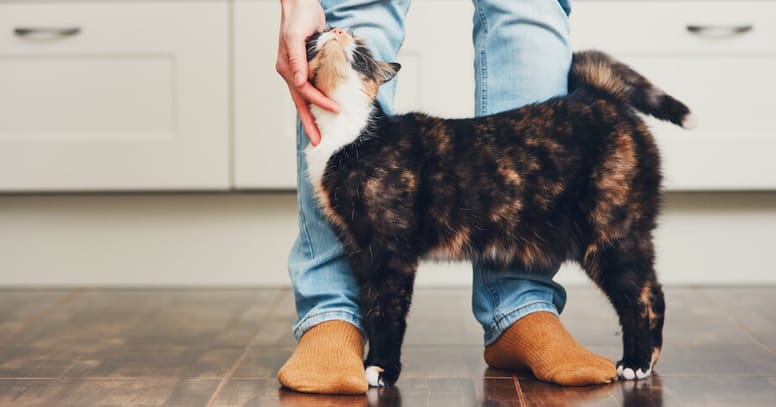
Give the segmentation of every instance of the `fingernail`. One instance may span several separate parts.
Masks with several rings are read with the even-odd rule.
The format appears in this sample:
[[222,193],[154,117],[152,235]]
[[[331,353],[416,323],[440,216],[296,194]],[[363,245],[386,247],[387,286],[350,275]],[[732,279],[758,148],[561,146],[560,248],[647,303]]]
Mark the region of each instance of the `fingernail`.
[[294,78],[296,86],[300,86],[304,84],[304,77],[302,73],[301,72],[297,72],[299,73],[296,73]]

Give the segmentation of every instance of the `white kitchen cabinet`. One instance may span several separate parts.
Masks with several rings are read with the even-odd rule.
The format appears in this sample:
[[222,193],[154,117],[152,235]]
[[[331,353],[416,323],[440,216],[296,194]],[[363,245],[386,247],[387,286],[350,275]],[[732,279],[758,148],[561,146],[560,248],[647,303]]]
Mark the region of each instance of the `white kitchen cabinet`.
[[[0,1],[0,191],[294,189],[296,181],[295,112],[285,84],[274,70],[280,9],[278,0],[264,0],[54,1]],[[665,187],[670,190],[757,190],[776,189],[776,129],[770,116],[776,84],[776,1],[622,1],[582,0],[573,2],[571,39],[575,49],[598,48],[632,65],[664,89],[687,103],[695,113],[699,127],[691,132],[651,120],[664,156]],[[396,111],[420,110],[448,117],[472,116],[474,93],[471,35],[472,3],[468,0],[415,0],[407,18],[407,38],[397,60],[402,64],[396,99]],[[15,33],[16,28],[66,29],[61,33]]]
[[574,3],[571,21],[573,42],[576,49],[596,48],[606,51],[632,66],[666,91],[684,102],[693,110],[697,123],[695,130],[685,131],[670,124],[650,120],[664,158],[665,188],[671,190],[760,190],[776,188],[776,127],[772,117],[774,108],[773,97],[776,86],[776,2],[760,1],[718,1],[710,2],[674,1],[579,1]]
[[[772,118],[772,96],[776,91],[776,2],[757,1],[741,2],[639,1],[575,1],[571,17],[571,39],[575,50],[594,48],[605,51],[633,66],[657,85],[686,103],[694,111],[697,127],[691,131],[650,119],[664,158],[665,188],[669,190],[763,190],[776,188],[776,126]],[[402,64],[397,93],[397,111],[420,110],[445,116],[470,116],[473,111],[473,81],[471,36],[470,32],[471,4],[468,0],[446,2],[445,18],[440,18],[438,1],[419,1],[412,5],[407,24],[407,39],[398,59]]]
[[[776,28],[776,1],[592,1],[574,1],[571,18],[572,42],[575,50],[594,48],[608,52],[642,72],[657,85],[686,103],[695,113],[698,127],[691,132],[649,119],[664,157],[665,188],[669,190],[760,190],[776,188],[776,128],[771,117],[772,95],[776,93]],[[235,12],[235,113],[235,178],[238,186],[275,188],[293,185],[293,169],[289,157],[293,157],[293,110],[284,85],[273,71],[278,5],[262,1],[237,0]],[[403,67],[397,82],[396,111],[420,110],[449,117],[472,116],[474,93],[471,36],[472,4],[465,0],[423,0],[413,2],[407,21],[407,38],[398,58]],[[262,25],[254,24],[258,18],[269,23]]]
[[81,2],[16,2],[0,4],[0,191],[224,190],[229,187],[229,133],[228,106],[229,18],[227,1]]
[[234,139],[233,186],[238,189],[292,189],[296,187],[296,113],[286,85],[275,69],[280,16],[280,2],[272,0],[236,0],[233,4],[233,20],[234,62],[232,68],[233,79]]
[[398,76],[395,109],[397,113],[412,111],[422,111],[445,117],[471,117],[474,113],[474,52],[472,42],[472,26],[473,6],[471,1],[432,1],[415,1],[410,8],[406,22],[406,38],[397,58],[402,67]]

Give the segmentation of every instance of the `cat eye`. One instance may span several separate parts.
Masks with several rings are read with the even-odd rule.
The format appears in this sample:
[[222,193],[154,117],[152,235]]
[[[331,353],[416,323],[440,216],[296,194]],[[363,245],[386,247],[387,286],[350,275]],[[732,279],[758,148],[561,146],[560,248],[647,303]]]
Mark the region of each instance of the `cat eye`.
[[368,77],[373,77],[375,69],[374,65],[374,61],[371,56],[371,54],[367,48],[362,46],[357,46],[354,50],[352,54],[352,60],[351,65],[354,70]]

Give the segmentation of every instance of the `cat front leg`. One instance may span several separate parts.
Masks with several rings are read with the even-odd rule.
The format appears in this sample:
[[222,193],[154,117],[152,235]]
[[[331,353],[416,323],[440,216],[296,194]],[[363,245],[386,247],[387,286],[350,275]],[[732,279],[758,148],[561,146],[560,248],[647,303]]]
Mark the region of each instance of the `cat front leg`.
[[405,262],[397,255],[386,255],[380,265],[374,267],[367,272],[360,270],[359,276],[362,316],[369,343],[369,351],[365,361],[365,374],[371,387],[392,386],[397,380],[401,371],[401,349],[406,329],[406,320],[412,297],[417,261]]

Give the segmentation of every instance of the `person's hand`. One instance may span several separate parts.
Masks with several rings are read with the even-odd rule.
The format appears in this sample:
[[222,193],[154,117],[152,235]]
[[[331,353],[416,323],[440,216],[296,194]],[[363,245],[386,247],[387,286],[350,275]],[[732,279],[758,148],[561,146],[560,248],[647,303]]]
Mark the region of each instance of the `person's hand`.
[[321,6],[319,0],[281,0],[281,20],[276,70],[285,80],[305,131],[312,145],[316,146],[320,141],[321,137],[308,103],[314,104],[324,109],[337,113],[339,109],[335,102],[325,96],[308,81],[308,63],[306,53],[306,39],[316,32],[325,28],[325,16]]

